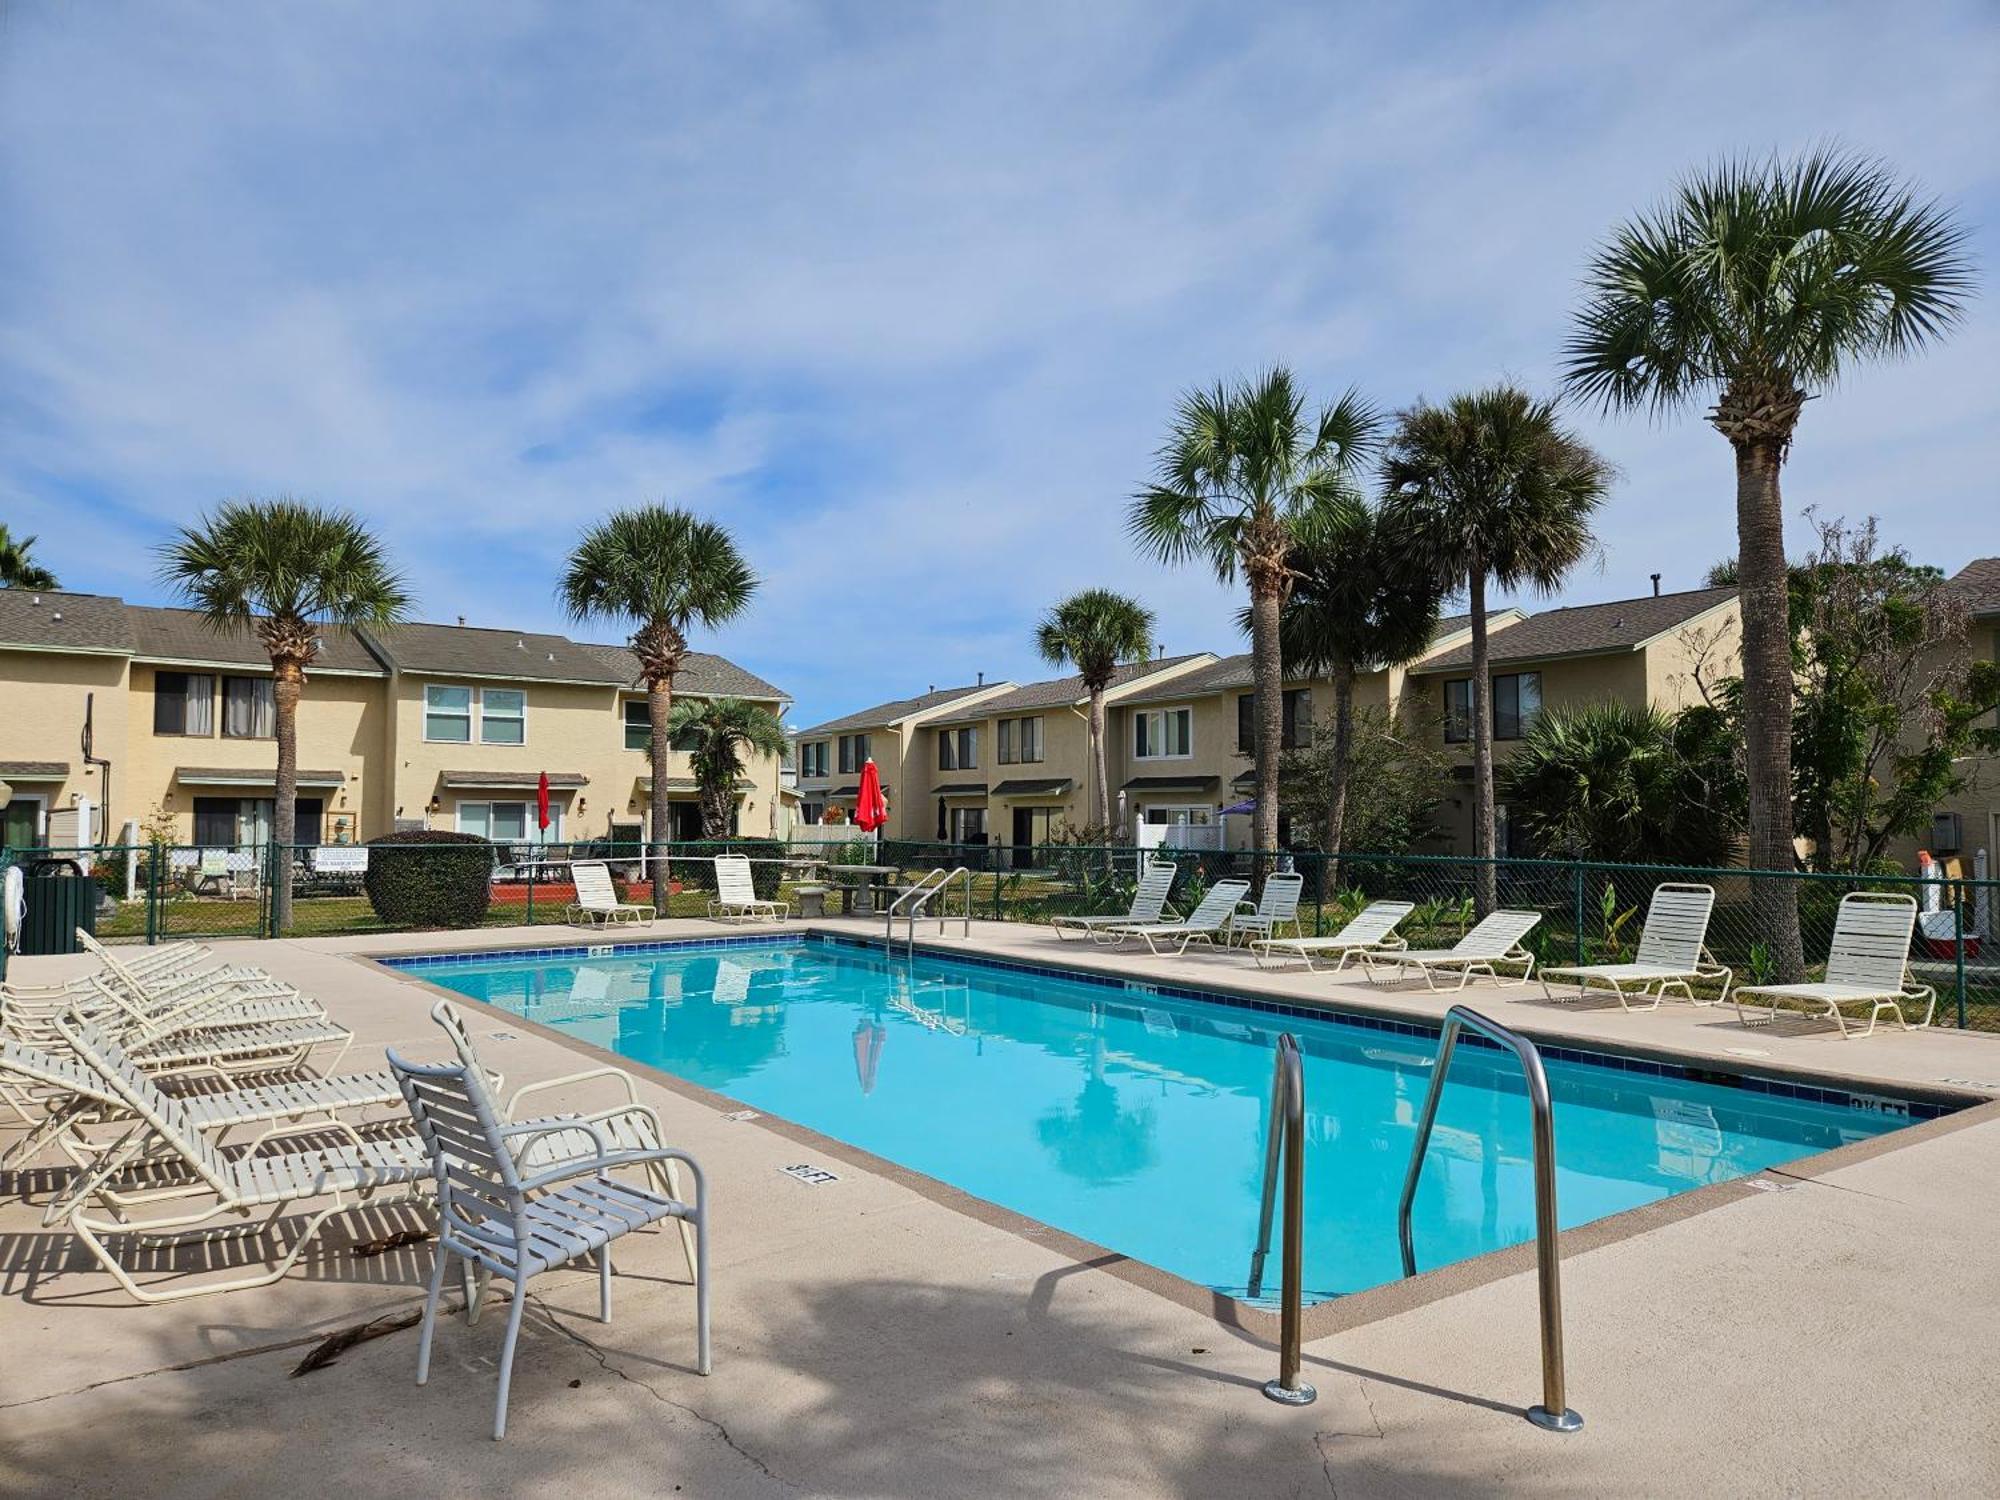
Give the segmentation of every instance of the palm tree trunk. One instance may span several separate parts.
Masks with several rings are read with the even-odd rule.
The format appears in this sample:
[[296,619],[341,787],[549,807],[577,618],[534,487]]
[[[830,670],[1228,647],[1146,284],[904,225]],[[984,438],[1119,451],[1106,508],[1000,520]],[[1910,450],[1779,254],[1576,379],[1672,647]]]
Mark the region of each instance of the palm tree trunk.
[[[1252,649],[1255,721],[1255,812],[1253,822],[1253,846],[1260,855],[1276,848],[1278,839],[1278,773],[1282,734],[1283,669],[1279,631],[1283,592],[1282,578],[1258,570],[1251,574]],[[1257,859],[1254,872],[1256,888],[1261,891],[1263,859]]]
[[672,696],[671,679],[649,679],[647,685],[652,786],[649,814],[649,871],[653,880],[653,903],[663,916],[667,914],[670,861],[667,851],[670,829],[668,798],[668,778],[671,748],[668,727]]
[[[1784,553],[1780,472],[1783,456],[1780,441],[1766,437],[1737,442],[1738,585],[1743,637],[1743,709],[1748,795],[1748,862],[1751,868],[1789,872],[1796,868],[1793,828],[1791,746],[1793,688],[1787,566]],[[1805,976],[1795,882],[1788,879],[1752,880],[1753,907],[1759,931],[1770,947],[1779,982],[1796,982]]]
[[1328,787],[1326,821],[1326,868],[1323,879],[1328,892],[1335,888],[1338,878],[1338,857],[1341,852],[1352,746],[1355,669],[1351,661],[1342,657],[1334,663],[1333,677],[1335,701],[1334,739]]
[[302,690],[303,672],[296,661],[274,659],[274,699],[277,754],[271,839],[275,847],[267,852],[269,863],[272,934],[283,937],[289,929],[292,915],[292,847],[296,834],[297,775],[296,750],[297,710]]
[[1497,884],[1495,864],[1496,822],[1494,786],[1489,642],[1486,615],[1486,582],[1484,558],[1475,552],[1468,574],[1468,605],[1470,613],[1472,668],[1471,698],[1474,796],[1473,815],[1474,854],[1477,861],[1474,886],[1476,914],[1482,918],[1497,907]]
[[1104,689],[1102,684],[1092,683],[1089,691],[1088,728],[1095,781],[1095,823],[1109,842],[1111,835],[1111,807],[1108,784],[1108,755],[1106,743]]

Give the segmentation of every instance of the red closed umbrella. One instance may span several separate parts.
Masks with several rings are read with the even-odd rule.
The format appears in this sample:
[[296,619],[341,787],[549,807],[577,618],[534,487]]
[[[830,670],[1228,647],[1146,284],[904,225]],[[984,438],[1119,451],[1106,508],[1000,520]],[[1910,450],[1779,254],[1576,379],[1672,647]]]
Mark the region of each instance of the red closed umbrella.
[[538,825],[545,839],[547,830],[551,822],[550,801],[550,784],[548,774],[544,771],[539,777],[537,793],[537,811]]
[[854,823],[865,832],[874,832],[888,821],[888,806],[882,789],[876,765],[871,756],[864,764],[861,773],[854,816]]

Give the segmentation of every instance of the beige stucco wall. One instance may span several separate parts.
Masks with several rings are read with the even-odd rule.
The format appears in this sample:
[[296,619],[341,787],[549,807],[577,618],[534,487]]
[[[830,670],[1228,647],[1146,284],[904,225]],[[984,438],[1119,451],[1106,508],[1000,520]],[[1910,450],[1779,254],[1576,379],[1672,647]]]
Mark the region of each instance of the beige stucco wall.
[[[2000,879],[2000,756],[1970,757],[1960,765],[1970,782],[1964,791],[1940,803],[1934,812],[1957,812],[1961,825],[1961,848],[1956,854],[1962,874],[1969,879],[1975,874],[1975,857],[1980,848],[1987,850],[1989,878]],[[1977,659],[2000,660],[2000,623],[1989,619],[1975,622],[1969,631],[1968,650]],[[1886,852],[1906,869],[1915,871],[1917,850],[1930,850],[1935,840],[1927,829],[1912,837],[1894,841]],[[1934,850],[1942,860],[1954,857],[1949,852]]]
[[126,763],[127,659],[121,655],[0,650],[0,761],[66,762],[69,773],[59,781],[9,779],[16,798],[40,804],[40,828],[46,828],[46,812],[73,805],[73,798],[86,795],[101,806],[103,787],[96,771],[86,776],[79,744],[88,695],[95,694],[93,711],[96,755],[112,761],[111,835],[118,833],[116,823],[143,811],[135,796]]
[[1702,701],[1701,684],[1707,683],[1711,691],[1719,680],[1741,674],[1740,608],[1733,598],[1721,606],[1649,643],[1644,649],[1648,701],[1669,714]]

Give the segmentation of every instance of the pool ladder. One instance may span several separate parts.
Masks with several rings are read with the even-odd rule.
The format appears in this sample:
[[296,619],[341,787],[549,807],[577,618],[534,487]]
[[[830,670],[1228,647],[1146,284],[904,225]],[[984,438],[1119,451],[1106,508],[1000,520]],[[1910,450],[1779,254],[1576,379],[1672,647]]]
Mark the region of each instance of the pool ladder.
[[[1525,1413],[1530,1421],[1548,1431],[1574,1432],[1583,1426],[1582,1418],[1566,1405],[1552,1103],[1540,1054],[1533,1042],[1465,1005],[1453,1005],[1447,1013],[1399,1204],[1398,1229],[1405,1277],[1416,1275],[1412,1207],[1450,1064],[1461,1031],[1470,1028],[1515,1054],[1525,1075],[1532,1111],[1543,1401]],[[1315,1387],[1301,1381],[1303,1148],[1304,1144],[1304,1075],[1297,1039],[1287,1032],[1277,1039],[1258,1235],[1250,1266],[1247,1293],[1252,1300],[1261,1295],[1282,1162],[1284,1199],[1279,1376],[1262,1387],[1265,1396],[1287,1405],[1307,1405],[1317,1398]]]
[[894,929],[897,918],[903,916],[906,926],[905,946],[906,956],[913,956],[916,923],[919,917],[935,916],[939,924],[939,934],[943,935],[947,923],[955,919],[941,906],[934,914],[928,909],[932,899],[945,896],[956,881],[964,893],[963,913],[957,918],[962,924],[962,935],[969,937],[973,900],[971,871],[966,867],[960,866],[948,871],[936,870],[928,872],[893,902],[885,913],[884,952],[892,951],[895,938]]

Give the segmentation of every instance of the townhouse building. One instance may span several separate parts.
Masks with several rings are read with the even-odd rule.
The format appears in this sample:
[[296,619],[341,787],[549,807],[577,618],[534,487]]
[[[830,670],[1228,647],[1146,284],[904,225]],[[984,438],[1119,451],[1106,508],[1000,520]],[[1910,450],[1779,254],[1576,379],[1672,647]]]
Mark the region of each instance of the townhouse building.
[[[414,623],[374,631],[327,630],[308,678],[298,717],[299,842],[357,843],[397,829],[442,828],[518,842],[540,837],[535,808],[541,775],[551,784],[550,840],[639,836],[651,804],[650,733],[636,661],[627,649],[532,632]],[[190,611],[129,605],[114,596],[0,590],[0,779],[12,788],[4,832],[10,846],[45,842],[51,815],[85,798],[99,811],[99,837],[115,838],[128,820],[165,828],[176,841],[208,845],[258,843],[269,836],[275,764],[275,713],[269,661],[250,630],[214,632]],[[782,691],[722,657],[694,652],[676,682],[678,697],[742,696],[780,714],[789,700]],[[762,755],[747,765],[738,790],[737,823],[745,835],[780,831],[779,757]],[[692,764],[676,749],[666,795],[675,838],[700,835]],[[81,738],[88,721],[92,752],[86,762]]]
[[1017,686],[1011,682],[986,683],[983,679],[970,686],[927,689],[923,694],[878,704],[798,731],[794,736],[798,822],[809,825],[821,822],[831,807],[852,813],[858,793],[861,767],[873,757],[891,814],[885,831],[892,837],[932,838],[925,823],[923,798],[906,794],[929,785],[923,754],[929,747],[922,728],[939,715],[1003,695]]
[[[1956,861],[1961,872],[1969,877],[1976,873],[1978,855],[1984,850],[1988,876],[2000,874],[2000,756],[1974,754],[1957,767],[1966,776],[1966,788],[1936,809],[1930,832],[1915,839],[1899,841],[1896,851],[1906,865],[1913,865],[1919,847],[1947,862]],[[1973,658],[2000,662],[2000,556],[1972,560],[1948,582],[1970,617],[1965,651]],[[1995,711],[1995,727],[2000,727],[2000,711]]]

